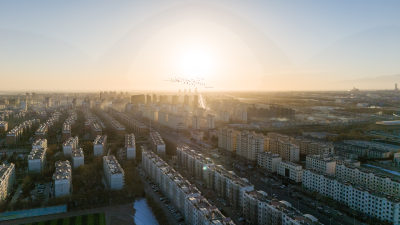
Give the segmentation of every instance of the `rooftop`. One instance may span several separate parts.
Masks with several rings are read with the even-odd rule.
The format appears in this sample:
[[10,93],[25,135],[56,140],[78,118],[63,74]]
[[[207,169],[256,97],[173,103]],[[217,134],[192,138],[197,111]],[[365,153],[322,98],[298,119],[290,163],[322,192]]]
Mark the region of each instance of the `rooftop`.
[[81,148],[75,148],[77,149],[73,149],[72,152],[72,157],[82,157],[84,156],[83,149]]
[[152,141],[155,145],[165,145],[165,144],[160,134],[156,131],[152,131],[151,133],[150,131],[150,137]]
[[107,135],[97,135],[95,139],[93,144],[96,145],[104,145],[107,139]]
[[55,171],[53,175],[53,179],[56,180],[70,180],[71,178],[72,173],[71,172],[71,166],[69,161],[67,160],[65,161],[57,161],[55,164]]
[[33,148],[28,156],[28,160],[42,159],[43,158],[45,154],[47,149],[45,148],[34,148],[34,150]]
[[125,173],[124,172],[122,168],[115,157],[116,156],[110,155],[103,157],[103,162],[105,162],[105,166],[107,166],[111,172],[113,174],[123,173],[121,174]]

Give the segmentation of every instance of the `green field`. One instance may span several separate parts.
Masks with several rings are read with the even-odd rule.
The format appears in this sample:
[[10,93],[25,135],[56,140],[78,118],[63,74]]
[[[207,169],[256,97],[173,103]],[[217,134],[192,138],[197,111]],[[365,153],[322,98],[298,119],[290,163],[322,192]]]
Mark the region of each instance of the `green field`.
[[23,224],[26,225],[106,225],[105,217],[104,213],[98,213],[96,214],[90,214],[78,216],[63,218],[58,219],[31,223]]

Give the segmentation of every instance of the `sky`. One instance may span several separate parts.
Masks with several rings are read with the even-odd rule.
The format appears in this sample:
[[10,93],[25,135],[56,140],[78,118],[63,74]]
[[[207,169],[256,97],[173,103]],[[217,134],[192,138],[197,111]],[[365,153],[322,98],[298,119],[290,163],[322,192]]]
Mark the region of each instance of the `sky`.
[[392,89],[395,82],[400,82],[400,12],[400,1],[345,0],[331,1],[308,0],[300,1],[242,1],[238,0],[202,1],[177,0],[173,1],[39,1],[0,1],[0,75],[3,91],[13,90],[76,91],[121,90],[174,90],[192,87],[170,80],[201,81],[200,89],[206,90],[271,91],[303,90],[345,90],[355,87],[366,89]]

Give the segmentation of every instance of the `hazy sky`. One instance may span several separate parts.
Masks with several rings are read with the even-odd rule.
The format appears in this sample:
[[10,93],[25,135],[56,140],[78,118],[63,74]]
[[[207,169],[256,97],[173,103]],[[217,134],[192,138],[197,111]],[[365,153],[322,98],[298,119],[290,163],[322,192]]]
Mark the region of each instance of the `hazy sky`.
[[233,1],[148,1],[0,1],[0,74],[3,90],[127,90],[184,89],[183,85],[165,81],[176,76],[187,78],[195,77],[203,79],[210,90],[323,90],[346,89],[356,86],[363,88],[392,88],[394,82],[400,82],[400,51],[400,1],[369,1],[365,0],[321,1]]

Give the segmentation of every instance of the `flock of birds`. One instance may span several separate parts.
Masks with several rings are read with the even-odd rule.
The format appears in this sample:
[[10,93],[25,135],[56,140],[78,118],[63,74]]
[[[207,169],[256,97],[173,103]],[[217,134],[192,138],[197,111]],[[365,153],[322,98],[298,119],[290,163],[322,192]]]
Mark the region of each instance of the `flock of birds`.
[[187,78],[176,76],[174,76],[174,77],[164,81],[175,83],[178,83],[184,85],[192,87],[196,87],[213,88],[211,87],[206,85],[204,78]]

